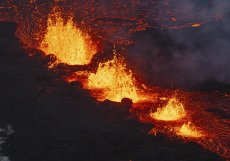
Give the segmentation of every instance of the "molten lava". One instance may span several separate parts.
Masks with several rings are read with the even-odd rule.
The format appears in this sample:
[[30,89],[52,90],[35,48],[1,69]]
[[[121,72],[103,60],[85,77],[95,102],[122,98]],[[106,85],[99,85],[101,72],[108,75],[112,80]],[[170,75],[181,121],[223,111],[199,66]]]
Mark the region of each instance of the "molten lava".
[[47,54],[54,54],[60,62],[66,63],[70,65],[82,65],[90,63],[91,60],[94,54],[97,52],[96,47],[92,42],[91,39],[88,34],[85,33],[75,26],[73,22],[73,18],[72,17],[65,23],[63,19],[57,11],[56,13],[52,14],[49,15],[48,19],[47,28],[47,32],[45,35],[43,40],[40,45],[40,49],[46,53]]
[[174,98],[170,98],[167,104],[162,108],[158,108],[156,112],[151,112],[150,115],[151,117],[157,120],[169,121],[173,121],[181,119],[184,117],[185,117],[186,114],[183,104],[179,102],[176,98],[177,97],[172,97]]
[[135,85],[135,80],[133,79],[132,72],[131,70],[127,70],[127,68],[123,58],[119,57],[118,57],[115,52],[114,55],[113,59],[109,61],[104,63],[100,63],[96,73],[91,73],[89,74],[87,87],[91,89],[102,89],[104,94],[104,98],[102,99],[108,99],[114,101],[121,101],[122,98],[129,98],[133,100],[134,102],[138,101],[137,88]]
[[195,126],[191,124],[191,122],[186,123],[188,124],[183,124],[176,133],[178,135],[184,137],[186,137],[199,138],[204,136],[201,131],[197,130]]
[[196,24],[193,24],[190,26],[195,27],[200,27],[202,25],[198,23],[194,23]]

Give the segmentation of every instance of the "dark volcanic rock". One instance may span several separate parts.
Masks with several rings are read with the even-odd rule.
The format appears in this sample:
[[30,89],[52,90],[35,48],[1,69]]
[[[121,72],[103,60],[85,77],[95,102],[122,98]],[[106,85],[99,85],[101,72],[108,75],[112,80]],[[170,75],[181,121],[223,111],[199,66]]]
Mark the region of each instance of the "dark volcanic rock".
[[121,101],[121,103],[125,105],[130,106],[133,104],[132,100],[128,98],[123,98]]
[[14,38],[14,34],[16,30],[17,26],[15,23],[11,22],[2,22],[4,23],[0,23],[0,33],[2,39],[2,37],[9,38]]

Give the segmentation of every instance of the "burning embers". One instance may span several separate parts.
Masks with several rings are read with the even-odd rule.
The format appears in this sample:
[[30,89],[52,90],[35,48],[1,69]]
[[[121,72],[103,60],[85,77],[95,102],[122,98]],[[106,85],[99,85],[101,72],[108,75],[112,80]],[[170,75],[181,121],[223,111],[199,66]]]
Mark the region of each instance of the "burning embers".
[[49,15],[47,23],[47,31],[45,35],[43,40],[40,45],[40,49],[46,53],[47,54],[54,54],[57,58],[57,59],[63,63],[65,63],[71,65],[80,65],[89,64],[94,54],[97,52],[96,47],[92,42],[90,36],[79,28],[75,26],[73,22],[73,18],[71,17],[66,21],[68,22],[64,22],[64,20],[58,12],[54,12],[54,13]]
[[186,116],[186,113],[184,107],[182,103],[178,101],[176,97],[171,97],[173,98],[170,98],[166,105],[164,107],[160,108],[159,107],[155,113],[151,112],[150,115],[151,117],[157,120],[169,121],[173,121],[181,119]]
[[123,58],[114,51],[113,59],[104,63],[100,63],[96,73],[90,73],[88,77],[88,82],[87,87],[91,89],[101,89],[103,92],[104,98],[102,99],[108,99],[110,100],[119,102],[123,98],[129,98],[133,100],[135,102],[139,100],[137,93],[137,88],[135,84],[135,80],[133,79],[133,75],[131,70],[128,70],[125,63]]

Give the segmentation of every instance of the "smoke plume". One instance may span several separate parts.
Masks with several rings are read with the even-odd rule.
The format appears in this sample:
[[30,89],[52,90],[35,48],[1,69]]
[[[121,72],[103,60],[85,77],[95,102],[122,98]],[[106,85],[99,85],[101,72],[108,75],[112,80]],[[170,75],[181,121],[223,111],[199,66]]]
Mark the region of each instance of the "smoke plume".
[[180,0],[178,1],[169,2],[168,6],[173,9],[174,16],[178,19],[182,16],[185,17],[193,17],[194,21],[197,21],[203,23],[200,27],[190,27],[179,29],[149,29],[145,31],[134,34],[133,38],[137,44],[129,48],[128,59],[130,64],[135,67],[134,69],[141,77],[143,79],[155,85],[162,85],[176,87],[188,88],[196,86],[204,82],[213,81],[225,84],[230,84],[230,17],[230,2],[226,0],[215,1],[209,0],[201,1],[197,0],[189,1]]

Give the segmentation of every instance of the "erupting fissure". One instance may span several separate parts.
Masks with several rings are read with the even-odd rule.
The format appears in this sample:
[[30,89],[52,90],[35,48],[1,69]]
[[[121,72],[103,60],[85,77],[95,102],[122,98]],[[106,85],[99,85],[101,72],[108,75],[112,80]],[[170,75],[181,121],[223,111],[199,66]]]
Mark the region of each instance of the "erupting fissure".
[[89,74],[87,87],[90,89],[100,89],[102,90],[104,94],[104,98],[102,99],[108,99],[114,101],[121,101],[122,98],[128,98],[132,99],[133,102],[137,102],[139,100],[137,92],[137,88],[135,84],[135,81],[133,77],[132,71],[127,69],[126,65],[123,59],[119,54],[118,56],[114,50],[114,55],[113,59],[104,63],[100,63],[96,73],[91,73]]
[[173,121],[181,119],[186,116],[186,114],[183,104],[179,102],[177,98],[176,97],[172,97],[172,99],[171,97],[165,106],[161,108],[157,108],[157,110],[156,112],[152,112],[151,111],[150,116],[153,118],[157,120],[169,121]]
[[54,12],[49,15],[47,23],[47,31],[40,45],[40,49],[46,53],[47,54],[54,54],[60,62],[65,63],[71,65],[80,65],[89,64],[93,56],[97,51],[96,47],[93,43],[90,37],[87,33],[84,32],[73,23],[73,17],[69,18],[65,24],[64,20],[59,12]]
[[[171,2],[168,0],[162,2],[154,1],[148,4],[153,5],[154,12],[149,12],[149,7],[140,11],[141,2],[133,0],[127,5],[111,1],[114,6],[102,5],[93,1],[75,1],[66,3],[65,0],[55,0],[52,2],[41,3],[35,0],[27,1],[18,1],[8,0],[6,10],[1,6],[0,20],[17,22],[18,24],[16,35],[23,43],[26,47],[38,48],[42,50],[46,55],[51,54],[56,55],[57,61],[48,63],[50,69],[57,63],[65,63],[69,65],[88,65],[93,57],[101,48],[105,47],[105,53],[111,47],[110,44],[120,44],[124,47],[126,45],[131,44],[135,45],[133,37],[138,38],[137,45],[144,34],[150,32],[154,34],[159,31],[158,28],[166,30],[159,34],[160,36],[166,34],[171,38],[171,33],[178,35],[182,33],[193,33],[199,31],[193,29],[189,30],[184,28],[198,28],[203,26],[202,31],[210,24],[213,25],[212,21],[224,20],[220,23],[225,25],[225,12],[221,13],[210,14],[199,17],[198,14],[192,15],[182,14],[186,11],[181,10],[178,12],[174,9],[170,7]],[[129,70],[123,57],[114,50],[113,59],[106,62],[100,62],[95,73],[88,71],[94,64],[80,68],[67,68],[66,72],[63,76],[67,82],[81,81],[85,88],[90,90],[90,94],[100,100],[108,100],[119,102],[124,98],[130,98],[137,105],[130,110],[140,122],[154,123],[154,128],[150,134],[164,133],[168,136],[176,136],[185,140],[190,139],[199,144],[206,149],[216,153],[230,161],[230,139],[229,135],[230,131],[228,118],[230,101],[230,95],[228,92],[224,97],[214,94],[207,94],[204,92],[181,92],[181,96],[189,99],[185,101],[188,105],[185,110],[184,106],[175,96],[170,98],[164,96],[172,91],[161,87],[153,88],[145,85],[139,86],[133,76],[133,72]],[[89,32],[75,22],[82,20],[91,26],[94,31],[97,31],[99,40],[105,41],[107,46],[100,46],[95,44]],[[175,48],[180,47],[181,43],[168,43],[160,40],[156,41],[156,45],[160,44],[159,50],[165,44]],[[65,11],[69,8],[72,13],[66,15],[72,15],[78,13],[75,20],[72,16],[64,17],[61,11]],[[47,25],[45,25],[46,10],[54,5],[52,12],[48,15]],[[162,108],[157,105],[163,101],[168,101]],[[176,33],[171,29],[185,29]],[[114,15],[119,8],[122,12]],[[29,52],[30,56],[38,52]],[[158,6],[167,7],[159,10]],[[214,25],[216,29],[222,25]],[[71,73],[73,69],[85,71],[75,71]],[[80,88],[81,84],[73,84]],[[153,107],[158,107],[156,110],[152,111]],[[142,30],[147,32],[138,32]],[[15,10],[13,13],[8,12]],[[49,7],[45,6],[49,3]],[[80,8],[84,6],[84,10]],[[166,33],[170,30],[169,34]]]

